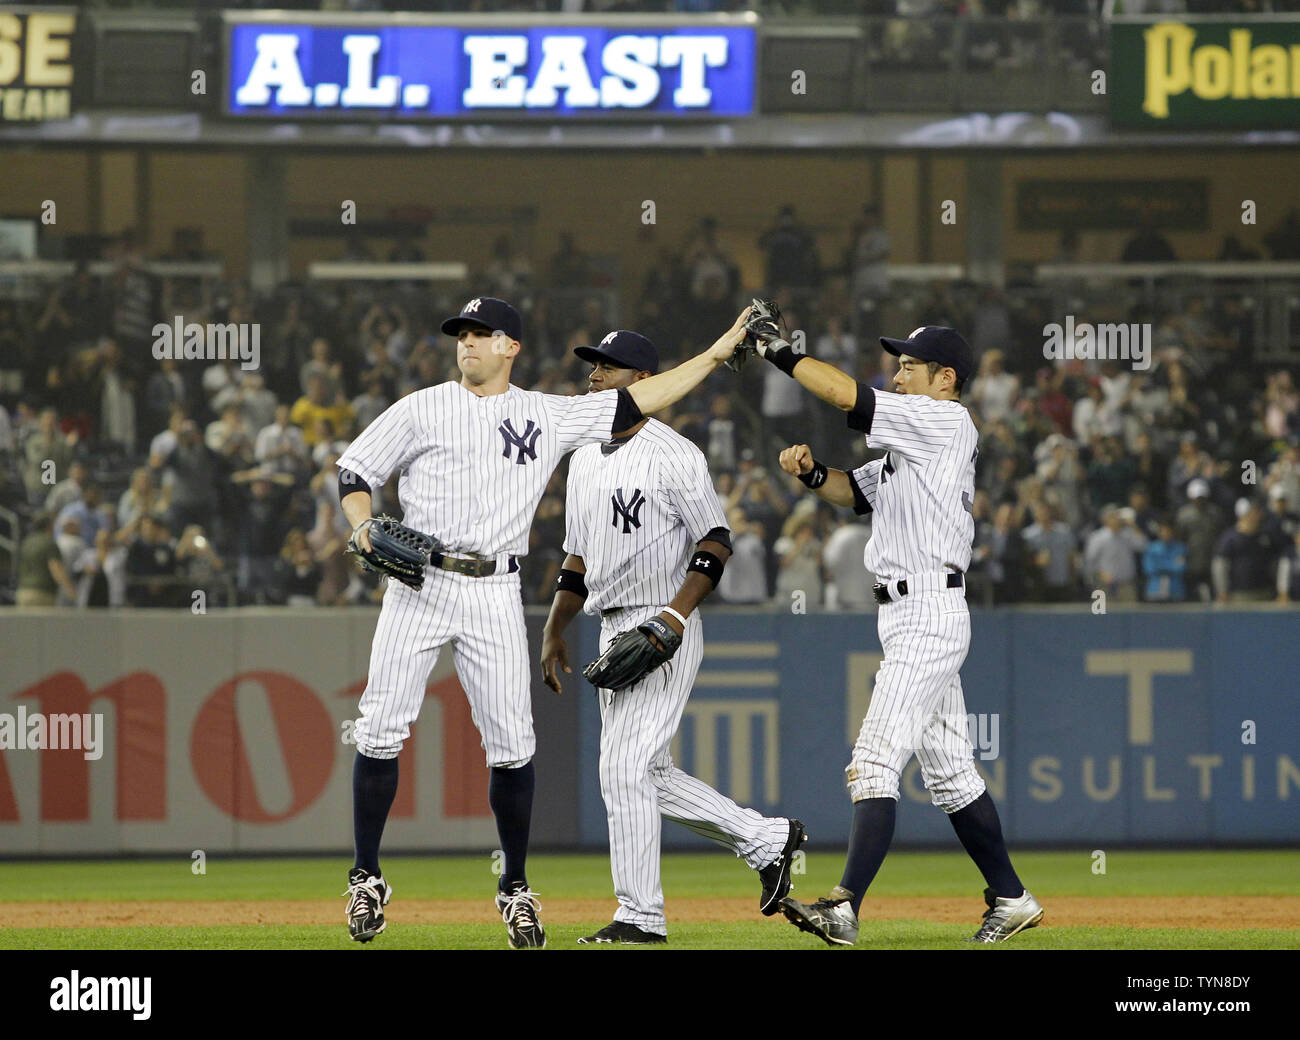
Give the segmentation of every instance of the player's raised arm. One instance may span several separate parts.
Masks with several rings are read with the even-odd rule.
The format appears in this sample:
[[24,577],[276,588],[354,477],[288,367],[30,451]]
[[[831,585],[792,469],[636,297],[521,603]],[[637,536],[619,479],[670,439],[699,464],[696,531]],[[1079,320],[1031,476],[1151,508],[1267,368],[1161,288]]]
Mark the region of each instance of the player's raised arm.
[[751,310],[747,307],[738,317],[732,327],[720,336],[709,349],[673,368],[637,382],[626,388],[643,415],[651,415],[675,403],[696,387],[720,365],[730,358],[747,334],[745,323]]

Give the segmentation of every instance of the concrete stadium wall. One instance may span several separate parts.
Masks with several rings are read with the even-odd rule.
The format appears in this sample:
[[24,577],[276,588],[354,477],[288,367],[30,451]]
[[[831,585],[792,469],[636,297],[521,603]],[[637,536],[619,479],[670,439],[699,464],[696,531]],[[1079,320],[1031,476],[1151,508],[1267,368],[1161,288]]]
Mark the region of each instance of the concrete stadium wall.
[[[350,848],[350,722],[366,674],[373,610],[214,612],[203,617],[167,612],[24,612],[0,611],[0,639],[6,667],[0,685],[0,855],[140,852],[338,850]],[[1294,612],[1183,611],[1110,613],[1007,611],[974,613],[972,650],[961,674],[985,772],[1012,843],[1117,844],[1295,842],[1300,836],[1300,657]],[[842,770],[867,703],[880,654],[873,615],[787,615],[715,611],[706,616],[706,658],[673,752],[680,765],[760,810],[800,816],[816,843],[845,842],[850,817]],[[404,753],[401,789],[384,841],[388,849],[495,849],[481,748],[448,653],[435,666],[422,716]],[[599,717],[589,687],[575,674],[560,698],[534,679],[534,707],[539,743],[534,838],[537,845],[604,847],[607,835],[596,770]],[[13,746],[20,713],[103,715],[102,749],[34,751]],[[905,774],[897,837],[900,844],[951,843],[951,831],[922,788],[914,761]],[[585,618],[569,642],[575,663],[594,657],[596,626]],[[669,824],[664,844],[692,848],[703,841]],[[541,612],[529,617],[531,645],[540,646]]]

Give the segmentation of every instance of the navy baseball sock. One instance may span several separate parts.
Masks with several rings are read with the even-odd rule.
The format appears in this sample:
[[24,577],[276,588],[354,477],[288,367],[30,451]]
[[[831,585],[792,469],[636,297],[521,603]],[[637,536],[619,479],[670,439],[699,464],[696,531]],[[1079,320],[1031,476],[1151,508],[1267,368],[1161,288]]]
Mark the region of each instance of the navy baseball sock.
[[385,824],[397,790],[399,773],[398,758],[380,759],[368,757],[358,751],[354,760],[353,780],[355,867],[365,868],[372,876],[380,876],[379,848]]
[[840,885],[854,894],[851,904],[856,916],[868,888],[879,870],[891,843],[895,825],[897,802],[894,798],[868,798],[855,803],[847,860]]
[[1024,887],[1011,864],[1002,834],[999,815],[987,789],[979,798],[960,810],[949,814],[950,821],[960,841],[984,877],[988,885],[1001,897],[1016,898],[1023,894]]
[[530,761],[523,766],[516,768],[492,767],[490,771],[489,802],[495,817],[504,858],[504,868],[499,887],[505,889],[517,882],[526,883],[525,865],[528,847],[532,806],[535,782],[534,762]]

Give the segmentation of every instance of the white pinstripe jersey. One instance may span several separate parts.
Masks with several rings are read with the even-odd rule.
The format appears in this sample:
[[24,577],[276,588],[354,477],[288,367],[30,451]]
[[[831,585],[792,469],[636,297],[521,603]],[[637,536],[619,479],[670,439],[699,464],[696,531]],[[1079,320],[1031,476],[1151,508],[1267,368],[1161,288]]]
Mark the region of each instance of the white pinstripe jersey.
[[589,445],[574,453],[569,469],[566,496],[566,534],[563,549],[584,560],[588,593],[583,609],[590,614],[616,607],[661,606],[670,602],[680,589],[693,548],[711,529],[727,526],[703,453],[690,441],[653,417],[630,439],[612,450],[610,445]]
[[611,439],[618,392],[606,391],[578,396],[551,395],[510,386],[503,394],[481,397],[451,381],[408,394],[384,411],[352,443],[336,464],[357,473],[374,488],[383,485],[394,470],[400,470],[399,493],[404,523],[438,539],[450,552],[525,556],[531,523],[548,481],[562,456],[578,446]]
[[872,511],[872,534],[864,553],[864,565],[882,581],[901,578],[906,575],[955,567],[964,572],[970,564],[974,534],[973,503],[978,433],[965,407],[956,401],[938,401],[922,395],[902,395],[871,390],[875,395],[875,410],[866,440],[870,447],[887,449],[886,456],[863,465],[849,474]]

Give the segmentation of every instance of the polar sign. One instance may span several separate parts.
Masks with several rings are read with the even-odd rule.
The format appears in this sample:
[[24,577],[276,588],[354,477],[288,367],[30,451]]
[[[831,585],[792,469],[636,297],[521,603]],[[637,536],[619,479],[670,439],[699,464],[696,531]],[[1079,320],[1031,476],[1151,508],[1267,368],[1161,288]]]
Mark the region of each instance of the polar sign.
[[514,115],[610,117],[642,112],[662,116],[740,117],[754,113],[756,44],[753,27],[723,26],[657,29],[590,27],[493,29],[440,26],[325,26],[255,22],[229,26],[226,107],[228,114],[287,118],[385,116],[408,119]]

